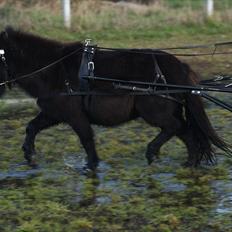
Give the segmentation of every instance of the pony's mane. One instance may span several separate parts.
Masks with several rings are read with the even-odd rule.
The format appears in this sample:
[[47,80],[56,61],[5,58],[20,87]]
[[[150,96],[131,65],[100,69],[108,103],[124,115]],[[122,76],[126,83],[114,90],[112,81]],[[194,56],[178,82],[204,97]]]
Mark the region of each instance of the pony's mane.
[[[5,28],[5,32],[7,36],[11,41],[19,43],[24,43],[28,41],[28,43],[41,45],[42,46],[49,47],[49,49],[56,48],[58,48],[64,46],[64,43],[42,37],[37,35],[22,31],[22,30],[15,29],[9,26]],[[31,44],[26,44],[29,45]]]
[[19,54],[21,57],[26,56],[31,58],[26,61],[28,62],[46,64],[52,62],[69,53],[73,51],[79,47],[83,44],[79,42],[61,42],[54,40],[42,37],[41,36],[19,30],[8,26],[3,32],[5,35],[10,50],[13,51],[12,54]]

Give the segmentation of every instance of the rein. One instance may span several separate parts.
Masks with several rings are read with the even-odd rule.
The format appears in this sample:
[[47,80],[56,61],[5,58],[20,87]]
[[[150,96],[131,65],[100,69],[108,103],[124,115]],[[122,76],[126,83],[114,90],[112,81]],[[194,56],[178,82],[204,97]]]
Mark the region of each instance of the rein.
[[232,52],[216,52],[217,47],[228,45],[232,45],[232,41],[227,41],[229,42],[221,42],[212,44],[196,45],[191,45],[175,47],[167,47],[154,49],[152,48],[143,49],[139,48],[138,49],[130,48],[132,49],[118,48],[98,47],[99,49],[106,50],[122,52],[136,53],[140,54],[144,54],[163,55],[170,55],[166,53],[160,53],[160,51],[177,50],[184,50],[198,48],[212,48],[213,46],[214,50],[210,53],[171,53],[172,55],[177,56],[188,56],[192,57],[199,56],[204,56],[223,55],[228,55],[232,54]]
[[[215,52],[215,49],[213,52],[207,53],[159,53],[162,51],[167,50],[169,49],[134,49],[128,49],[114,48],[98,47],[99,49],[113,51],[121,52],[125,52],[139,54],[157,55],[170,55],[186,57],[190,57],[205,56],[223,55],[231,55],[232,53],[232,52]],[[147,51],[145,52],[144,50],[145,50]]]
[[[69,82],[65,83],[67,86],[68,91],[65,93],[56,93],[49,95],[41,97],[39,98],[48,98],[54,96],[85,96],[89,95],[108,96],[131,95],[149,96],[159,95],[175,101],[182,104],[184,103],[167,94],[184,93],[189,93],[194,95],[198,95],[205,98],[226,109],[232,112],[232,105],[225,103],[214,97],[207,95],[205,92],[211,91],[216,92],[223,92],[232,93],[232,89],[230,88],[232,84],[224,85],[220,87],[214,82],[217,82],[227,80],[231,80],[231,77],[224,77],[202,81],[201,84],[203,85],[195,86],[179,85],[167,84],[164,77],[164,83],[150,82],[128,81],[116,79],[112,79],[99,77],[95,77],[93,73],[94,68],[94,64],[91,57],[91,61],[87,62],[89,71],[89,65],[91,64],[92,69],[92,73],[87,75],[83,75],[82,79],[89,80],[109,82],[113,84],[114,89],[123,90],[127,90],[127,92],[109,93],[105,92],[89,91],[84,91],[85,89],[80,90],[82,91],[72,91],[69,85]],[[93,46],[89,44],[91,40],[85,40],[87,41],[84,47],[79,48],[55,61],[47,65],[28,74],[23,75],[12,79],[7,79],[3,82],[0,83],[0,86],[6,85],[10,86],[10,84],[23,79],[30,78],[34,78],[35,74],[42,72],[57,64],[71,56],[76,53],[80,52],[81,50],[88,55],[94,51],[94,49],[100,50],[104,50],[124,52],[144,54],[159,55],[191,56],[219,55],[226,54],[232,54],[232,52],[216,52],[217,47],[225,45],[231,45],[232,42],[217,43],[213,44],[203,45],[194,45],[179,47],[173,47],[157,49],[132,49],[110,48]],[[176,50],[181,49],[204,48],[208,48],[214,46],[214,51],[211,53],[187,54],[180,54],[176,53],[172,54],[166,53],[159,53],[163,50]],[[3,63],[9,76],[9,71],[4,54],[5,54],[4,50],[0,50],[0,56]],[[156,89],[157,87],[163,88],[165,89]],[[162,73],[158,74],[162,77]],[[156,65],[157,66],[156,60],[154,60]]]
[[20,80],[28,78],[35,78],[33,77],[34,75],[46,70],[47,69],[59,63],[64,60],[83,49],[84,48],[79,48],[68,54],[53,62],[49,64],[48,65],[34,71],[28,74],[23,75],[12,79],[8,80],[5,81],[0,83],[0,86],[7,85],[11,83],[13,83]]
[[[172,53],[171,55],[178,56],[193,56],[191,57],[198,56],[202,56],[225,55],[231,55],[232,53],[232,52],[217,52],[216,54],[216,49],[218,46],[231,45],[232,41],[227,41],[229,42],[224,42],[212,44],[198,45],[194,45],[175,47],[171,47],[152,49],[153,48],[143,49],[135,49],[115,48],[101,47],[97,47],[98,50],[107,50],[112,51],[125,52],[141,54],[162,55],[170,55],[169,53],[160,53],[160,51],[165,50],[193,49],[194,48],[206,48],[213,47],[215,48],[213,52],[211,53],[202,53],[196,54],[194,53],[190,54]],[[81,49],[77,49],[70,53],[51,63],[47,65],[28,74],[23,75],[0,83],[0,86],[7,85],[8,85],[22,79],[31,78],[36,74],[46,70],[47,69],[57,64],[76,53],[77,53],[84,48],[79,48]],[[5,58],[3,53],[4,61],[3,61],[5,66],[6,63],[7,69],[8,69]],[[0,49],[0,51],[5,51],[2,49]]]

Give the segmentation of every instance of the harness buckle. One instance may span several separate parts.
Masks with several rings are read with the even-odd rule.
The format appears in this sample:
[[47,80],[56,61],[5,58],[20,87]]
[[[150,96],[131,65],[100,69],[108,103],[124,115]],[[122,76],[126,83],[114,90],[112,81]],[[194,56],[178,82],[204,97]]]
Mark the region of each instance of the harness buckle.
[[196,95],[197,95],[201,96],[202,92],[198,90],[193,90],[192,89],[191,94]]
[[2,49],[0,49],[0,55],[1,59],[4,63],[5,66],[5,63],[6,59],[4,55],[5,55],[5,51]]
[[92,61],[88,62],[88,70],[91,72],[95,71],[94,70],[94,63],[95,62]]
[[215,79],[214,78],[215,83],[216,81],[220,81],[224,79],[224,77],[220,75],[217,75]]
[[89,46],[91,44],[92,40],[93,39],[85,39],[85,46]]
[[70,88],[70,84],[68,80],[66,78],[65,83],[66,89],[68,94],[71,94],[73,91],[71,87]]
[[3,61],[5,66],[6,66],[5,63],[6,59],[4,55],[0,55],[1,57],[2,62]]

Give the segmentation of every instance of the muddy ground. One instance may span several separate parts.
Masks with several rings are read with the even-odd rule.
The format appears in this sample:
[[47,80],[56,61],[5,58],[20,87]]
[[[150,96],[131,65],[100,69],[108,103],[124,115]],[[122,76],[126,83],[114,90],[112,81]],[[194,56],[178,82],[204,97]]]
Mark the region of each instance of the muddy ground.
[[[128,231],[160,232],[181,231],[189,232],[204,231],[232,231],[232,159],[228,158],[218,151],[218,164],[214,166],[202,166],[198,168],[185,168],[181,165],[186,158],[186,149],[178,139],[173,139],[162,147],[160,158],[150,166],[147,165],[144,155],[147,143],[157,134],[158,130],[147,125],[143,120],[139,119],[114,128],[107,128],[94,126],[98,153],[102,160],[95,176],[89,177],[80,173],[84,163],[85,153],[76,136],[67,125],[60,125],[40,133],[36,141],[37,157],[39,167],[34,169],[22,164],[24,160],[21,148],[24,137],[26,123],[35,116],[38,110],[33,101],[12,101],[1,101],[0,106],[1,113],[0,120],[0,231],[22,231],[26,232],[37,231],[97,231],[101,232]],[[232,137],[231,126],[231,112],[207,105],[207,112],[218,133],[230,142]]]

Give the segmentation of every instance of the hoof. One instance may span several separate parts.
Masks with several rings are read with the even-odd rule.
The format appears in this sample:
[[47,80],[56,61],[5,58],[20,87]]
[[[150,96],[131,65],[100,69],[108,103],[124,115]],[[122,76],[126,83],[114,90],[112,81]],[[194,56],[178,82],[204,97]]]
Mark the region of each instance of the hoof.
[[26,155],[25,153],[24,158],[25,158],[28,165],[33,168],[37,168],[38,166],[37,162],[36,161],[34,157],[33,159],[33,155]]
[[150,165],[151,165],[154,160],[158,160],[159,158],[159,156],[155,153],[154,155],[153,151],[151,154],[151,152],[147,152],[145,156],[147,160],[149,166]]
[[182,163],[182,166],[187,168],[190,167],[196,167],[199,165],[195,162],[189,161],[185,161],[187,162]]
[[159,148],[158,150],[153,147],[155,146],[149,145],[148,144],[147,150],[145,156],[147,160],[148,164],[149,165],[153,164],[152,163],[155,159],[159,159]]
[[154,160],[154,154],[152,153],[147,151],[145,156],[147,160],[149,166],[150,164],[151,166],[151,164]]
[[148,165],[151,165],[154,160],[154,158],[147,158],[147,161]]
[[86,173],[94,173],[96,170],[99,162],[98,161],[96,162],[87,162],[83,167],[83,172]]
[[35,160],[30,160],[29,162],[28,160],[28,165],[33,168],[38,168],[38,165]]
[[95,170],[96,172],[96,167],[95,169],[91,169],[87,167],[89,166],[87,165],[88,164],[84,165],[81,173],[82,174],[89,177],[95,177],[96,175]]

